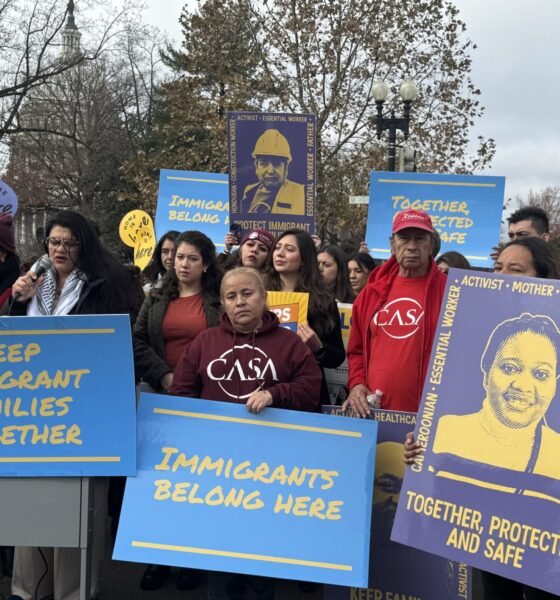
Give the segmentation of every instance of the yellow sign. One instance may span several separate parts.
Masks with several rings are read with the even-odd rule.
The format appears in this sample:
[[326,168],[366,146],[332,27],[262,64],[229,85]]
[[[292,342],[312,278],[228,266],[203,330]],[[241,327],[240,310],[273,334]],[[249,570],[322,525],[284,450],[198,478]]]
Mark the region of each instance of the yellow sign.
[[119,234],[124,244],[132,248],[136,248],[137,244],[137,233],[140,228],[151,227],[153,230],[153,222],[151,216],[143,210],[133,210],[126,214],[122,219],[119,226]]
[[149,226],[141,227],[137,230],[136,237],[136,243],[134,253],[134,264],[142,270],[144,270],[151,260],[156,246],[155,232],[152,224]]
[[295,292],[283,292],[269,291],[267,294],[267,301],[269,309],[277,315],[281,326],[296,332],[299,324],[303,324],[307,322],[307,317],[309,297],[309,293]]

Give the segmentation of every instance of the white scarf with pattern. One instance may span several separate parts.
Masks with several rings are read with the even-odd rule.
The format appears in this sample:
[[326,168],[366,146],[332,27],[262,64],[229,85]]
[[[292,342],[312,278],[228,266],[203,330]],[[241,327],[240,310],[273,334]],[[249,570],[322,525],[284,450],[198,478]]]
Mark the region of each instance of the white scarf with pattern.
[[[57,304],[56,300],[57,276],[55,267],[51,265],[44,275],[44,280],[31,300],[27,312],[28,316],[68,315],[78,301],[85,282],[85,276],[76,267],[68,276],[61,291]],[[31,271],[34,271],[39,261],[39,260],[31,267]]]

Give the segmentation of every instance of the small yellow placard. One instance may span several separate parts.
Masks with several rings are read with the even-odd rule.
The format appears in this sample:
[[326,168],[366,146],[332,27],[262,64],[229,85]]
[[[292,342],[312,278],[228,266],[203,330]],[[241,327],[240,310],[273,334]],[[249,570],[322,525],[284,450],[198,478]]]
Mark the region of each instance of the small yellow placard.
[[132,248],[136,248],[136,243],[137,233],[140,228],[151,227],[153,230],[153,221],[150,215],[144,211],[136,209],[126,214],[121,220],[119,227],[119,235],[124,244]]

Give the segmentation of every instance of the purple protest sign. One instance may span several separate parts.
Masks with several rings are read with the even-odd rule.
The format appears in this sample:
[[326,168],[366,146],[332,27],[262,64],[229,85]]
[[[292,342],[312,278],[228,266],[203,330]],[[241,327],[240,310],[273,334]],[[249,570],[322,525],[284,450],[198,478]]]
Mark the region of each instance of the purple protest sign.
[[18,205],[18,200],[15,191],[5,182],[0,180],[0,214],[8,214],[13,217],[17,211]]
[[557,395],[558,361],[560,354],[560,283],[556,281],[452,270],[449,277],[424,389],[415,435],[425,450],[423,458],[407,470],[392,536],[393,540],[443,556],[555,594],[560,588],[560,414]]
[[230,198],[230,222],[241,226],[243,232],[252,229],[265,229],[276,235],[295,226],[313,234],[315,229],[316,130],[316,119],[314,115],[300,114],[232,112],[227,115]]
[[[405,470],[403,459],[403,442],[407,433],[413,430],[416,424],[416,414],[396,411],[374,410],[371,418],[378,420],[378,429],[374,485],[369,575],[369,589],[334,586],[325,586],[323,600],[352,600],[356,599],[385,600],[432,598],[440,600],[468,600],[471,596],[471,571],[468,566],[390,541],[390,535],[394,520]],[[323,412],[344,416],[340,407],[324,406]],[[403,577],[403,565],[406,565],[406,577]]]

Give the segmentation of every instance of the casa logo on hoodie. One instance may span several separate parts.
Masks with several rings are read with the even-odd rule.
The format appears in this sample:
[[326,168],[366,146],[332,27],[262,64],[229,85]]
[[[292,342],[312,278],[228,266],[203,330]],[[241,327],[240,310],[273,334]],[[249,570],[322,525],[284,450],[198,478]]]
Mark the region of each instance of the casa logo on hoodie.
[[271,384],[278,381],[276,368],[271,358],[262,350],[249,344],[235,346],[225,352],[219,357],[211,361],[207,367],[207,374],[210,379],[217,382],[225,394],[235,399],[246,399],[257,389],[262,385],[266,388],[265,383]]

